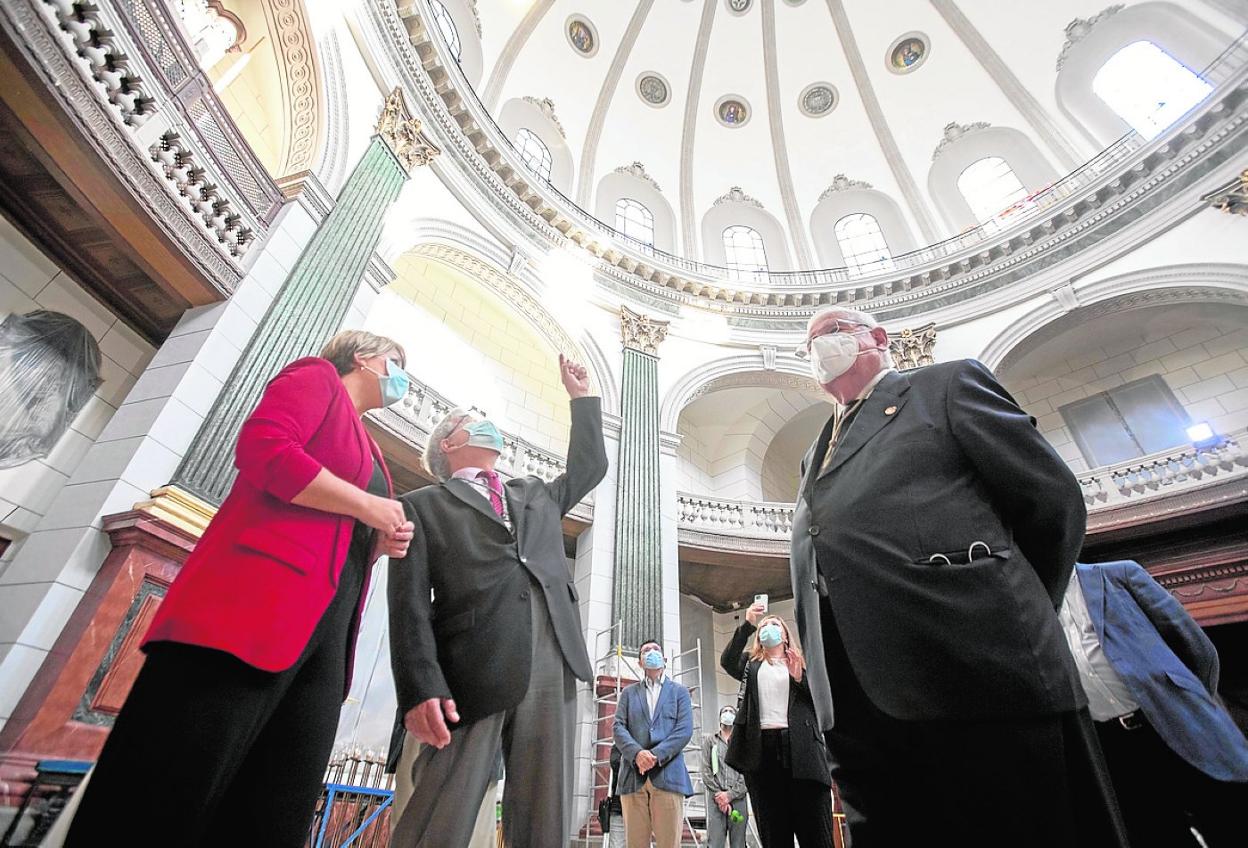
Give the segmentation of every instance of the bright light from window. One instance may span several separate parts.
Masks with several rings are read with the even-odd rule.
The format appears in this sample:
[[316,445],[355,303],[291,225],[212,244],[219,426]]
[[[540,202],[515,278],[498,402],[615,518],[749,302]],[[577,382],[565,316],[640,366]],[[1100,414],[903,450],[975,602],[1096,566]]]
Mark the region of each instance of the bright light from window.
[[731,270],[740,273],[766,272],[768,268],[767,259],[763,239],[757,231],[750,227],[742,225],[734,225],[725,229],[722,234],[727,267]]
[[440,0],[432,0],[432,9],[434,18],[438,28],[452,55],[456,61],[460,61],[462,45],[457,30],[449,12]]
[[845,216],[835,223],[834,232],[849,272],[858,275],[894,269],[894,265],[889,249],[876,218],[870,214],[860,213]]
[[1212,427],[1208,422],[1200,422],[1186,428],[1186,436],[1195,444],[1210,442],[1215,439],[1215,432]]
[[1145,139],[1154,138],[1210,94],[1213,87],[1188,68],[1150,41],[1139,41],[1122,48],[1107,60],[1094,77],[1092,86],[1094,93]]
[[515,145],[525,165],[543,179],[549,182],[551,174],[552,156],[547,146],[534,132],[527,128],[522,128],[518,131],[515,141]]
[[636,200],[629,198],[618,199],[615,206],[615,229],[628,237],[649,245],[654,245],[654,220],[653,215],[645,205]]
[[1010,166],[1001,157],[986,157],[971,164],[960,175],[957,182],[958,189],[969,205],[978,222],[988,221],[1015,203],[1026,198],[1028,193]]

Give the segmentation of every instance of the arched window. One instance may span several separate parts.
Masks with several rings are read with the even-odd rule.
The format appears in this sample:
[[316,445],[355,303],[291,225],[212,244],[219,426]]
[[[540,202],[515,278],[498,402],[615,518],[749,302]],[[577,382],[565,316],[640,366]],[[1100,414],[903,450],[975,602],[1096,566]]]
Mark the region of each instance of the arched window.
[[989,221],[1013,204],[1027,197],[1028,193],[1010,166],[1001,157],[985,157],[973,163],[963,170],[957,181],[958,188],[970,207],[977,222]]
[[834,232],[846,265],[851,274],[863,274],[894,269],[894,265],[889,248],[876,218],[869,214],[857,213],[842,217],[834,226]]
[[431,5],[434,19],[440,33],[456,62],[460,61],[462,46],[458,32],[449,12],[440,0],[432,0]]
[[627,236],[640,242],[653,246],[654,242],[654,216],[646,206],[638,201],[630,198],[620,198],[615,205],[615,229]]
[[726,265],[732,271],[748,273],[753,272],[767,272],[768,264],[763,239],[755,229],[742,225],[734,225],[726,228],[722,234]]
[[1093,79],[1093,92],[1144,138],[1150,139],[1158,135],[1211,93],[1213,87],[1189,68],[1150,41],[1137,41],[1120,49],[1104,63]]
[[552,157],[550,151],[546,145],[534,132],[527,128],[521,128],[516,135],[515,145],[525,165],[544,180],[550,181],[552,162]]

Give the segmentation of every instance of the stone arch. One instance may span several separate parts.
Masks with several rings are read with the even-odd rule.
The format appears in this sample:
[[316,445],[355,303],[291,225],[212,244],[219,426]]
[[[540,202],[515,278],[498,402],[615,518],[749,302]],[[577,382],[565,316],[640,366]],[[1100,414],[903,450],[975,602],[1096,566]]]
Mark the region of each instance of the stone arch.
[[1202,263],[1160,267],[1120,275],[1073,289],[1077,304],[1073,309],[1065,307],[1054,297],[1040,303],[990,340],[977,355],[992,370],[1006,370],[1030,349],[1091,318],[1137,308],[1166,304],[1213,302],[1248,304],[1248,266],[1232,264],[1207,264]]

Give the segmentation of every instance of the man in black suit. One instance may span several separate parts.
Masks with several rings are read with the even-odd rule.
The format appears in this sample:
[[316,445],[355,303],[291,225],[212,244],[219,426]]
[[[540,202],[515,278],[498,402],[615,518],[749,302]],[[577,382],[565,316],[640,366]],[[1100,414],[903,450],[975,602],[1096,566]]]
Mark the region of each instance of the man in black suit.
[[963,846],[1114,846],[1122,831],[1057,613],[1085,531],[1086,509],[1073,474],[987,368],[973,360],[953,361],[901,373],[892,368],[887,334],[868,314],[832,307],[813,316],[799,354],[809,356],[815,378],[835,402],[834,412],[805,458],[792,535],[791,568],[799,630],[820,725],[825,732],[855,848],[945,843]]
[[401,499],[416,531],[406,558],[391,561],[389,571],[390,644],[398,705],[405,729],[425,745],[412,767],[413,795],[393,834],[394,848],[450,848],[467,845],[482,798],[493,775],[496,753],[501,742],[506,766],[503,824],[507,845],[540,848],[569,844],[576,678],[587,682],[593,675],[580,625],[577,594],[564,552],[561,519],[604,478],[607,468],[599,397],[590,397],[586,369],[560,356],[561,379],[571,398],[572,425],[565,473],[549,483],[535,477],[514,478],[502,484],[493,468],[504,443],[494,424],[465,410],[452,411],[431,433],[425,464],[442,483],[409,493]]

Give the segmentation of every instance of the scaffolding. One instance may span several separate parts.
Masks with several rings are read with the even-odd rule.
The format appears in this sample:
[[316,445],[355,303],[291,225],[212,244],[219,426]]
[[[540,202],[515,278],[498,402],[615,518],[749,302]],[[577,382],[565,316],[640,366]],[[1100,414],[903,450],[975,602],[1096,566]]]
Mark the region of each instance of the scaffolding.
[[[594,678],[590,685],[593,708],[592,753],[588,786],[589,811],[576,843],[584,848],[601,844],[602,837],[592,835],[592,826],[597,818],[597,797],[610,795],[611,785],[610,753],[614,743],[611,721],[603,715],[613,716],[625,687],[643,678],[644,674],[635,657],[626,654],[622,640],[622,622],[618,622],[594,634],[593,644],[595,649]],[[670,679],[685,686],[690,693],[693,733],[683,752],[687,769],[695,787],[695,794],[684,803],[685,834],[681,844],[702,846],[705,824],[705,793],[701,785],[702,695],[701,639],[697,639],[693,647],[671,657],[666,671]],[[605,677],[613,682],[603,689],[598,682]],[[694,830],[693,821],[699,819],[704,823],[701,830]]]

